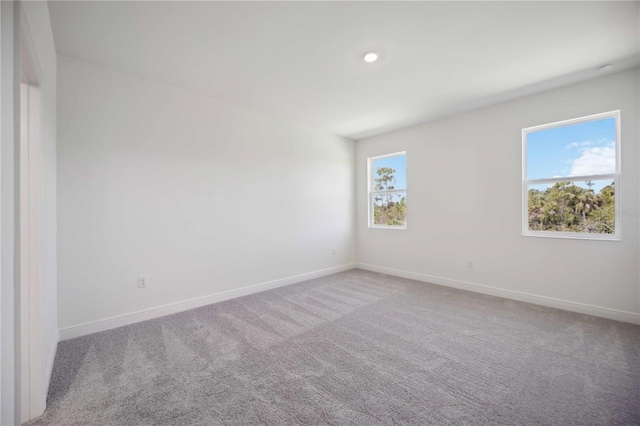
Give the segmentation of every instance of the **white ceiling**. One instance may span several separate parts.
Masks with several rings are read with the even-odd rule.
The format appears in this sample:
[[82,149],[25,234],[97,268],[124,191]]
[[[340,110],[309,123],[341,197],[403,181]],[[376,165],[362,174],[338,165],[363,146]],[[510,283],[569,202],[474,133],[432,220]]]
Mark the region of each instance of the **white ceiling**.
[[[303,123],[339,135],[358,139],[598,75],[594,68],[602,63],[617,62],[616,71],[638,65],[640,8],[638,2],[166,2],[55,2],[49,4],[58,54],[81,58],[116,69],[210,96],[221,101]],[[364,62],[361,56],[368,50],[380,51],[381,59],[372,65]]]

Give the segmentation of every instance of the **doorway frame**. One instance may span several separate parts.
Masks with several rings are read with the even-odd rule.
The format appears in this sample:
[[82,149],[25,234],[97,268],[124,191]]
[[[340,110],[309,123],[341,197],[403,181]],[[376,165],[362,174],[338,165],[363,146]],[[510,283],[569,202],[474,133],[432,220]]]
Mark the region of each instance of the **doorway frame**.
[[21,405],[20,422],[24,423],[41,415],[45,411],[48,386],[45,349],[44,299],[43,276],[43,203],[43,140],[44,120],[43,109],[44,77],[24,11],[20,6],[20,93],[21,99],[20,116],[20,172],[19,176],[20,204],[20,245],[20,325],[21,393],[20,397]]
[[20,411],[20,316],[19,219],[19,184],[18,180],[19,164],[19,83],[20,77],[19,56],[20,8],[17,2],[1,0],[0,5],[0,184],[0,337],[0,424],[14,424],[19,422]]

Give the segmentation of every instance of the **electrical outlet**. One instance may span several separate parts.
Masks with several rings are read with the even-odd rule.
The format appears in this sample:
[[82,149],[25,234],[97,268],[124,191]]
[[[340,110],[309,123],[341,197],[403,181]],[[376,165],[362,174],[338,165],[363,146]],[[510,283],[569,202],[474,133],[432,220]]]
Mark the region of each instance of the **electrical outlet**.
[[472,260],[469,260],[467,264],[467,268],[470,269],[474,269],[474,264]]
[[335,255],[337,254],[337,249],[335,248],[332,249],[332,254]]
[[144,288],[148,287],[148,278],[145,276],[139,276],[138,281],[138,287],[140,288]]

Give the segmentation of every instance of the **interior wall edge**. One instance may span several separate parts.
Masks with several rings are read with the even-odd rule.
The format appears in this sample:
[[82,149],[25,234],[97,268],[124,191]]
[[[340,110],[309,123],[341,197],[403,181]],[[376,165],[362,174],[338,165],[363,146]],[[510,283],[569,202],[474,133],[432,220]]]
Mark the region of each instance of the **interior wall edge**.
[[54,364],[57,353],[58,343],[61,342],[59,329],[54,337],[54,341],[52,345],[52,350],[48,353],[49,358],[47,359],[46,374],[46,391],[48,392],[49,387],[51,382]]

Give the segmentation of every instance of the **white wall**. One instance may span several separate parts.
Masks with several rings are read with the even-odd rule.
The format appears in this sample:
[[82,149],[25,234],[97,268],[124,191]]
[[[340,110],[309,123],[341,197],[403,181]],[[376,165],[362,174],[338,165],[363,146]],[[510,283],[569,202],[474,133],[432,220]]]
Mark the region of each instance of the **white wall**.
[[20,414],[20,362],[19,353],[20,343],[19,302],[20,298],[19,259],[16,242],[19,237],[19,222],[17,218],[17,212],[19,188],[16,176],[18,172],[19,134],[19,8],[15,2],[0,2],[0,189],[0,360],[0,425],[14,425]]
[[[352,264],[355,259],[355,142],[261,114],[236,108],[204,97],[66,57],[58,57],[58,207],[59,309],[62,338],[69,337],[141,319],[140,315],[124,315],[198,297],[231,291],[262,283]],[[149,288],[137,288],[137,277],[148,275]],[[102,321],[114,317],[129,319]]]
[[43,81],[41,81],[43,126],[42,137],[43,154],[42,159],[43,163],[42,238],[42,283],[44,303],[44,310],[42,314],[44,321],[44,339],[46,363],[45,398],[59,338],[58,328],[57,295],[57,267],[56,172],[56,130],[57,118],[56,114],[57,58],[47,3],[42,1],[21,2],[21,4],[42,74]]
[[[481,109],[357,142],[357,251],[359,264],[366,268],[538,303],[636,322],[640,311],[638,198],[639,190],[639,72],[635,69]],[[622,242],[523,237],[521,229],[521,129],[527,127],[621,109],[622,154],[621,207],[629,213],[621,218]],[[367,228],[367,157],[395,152],[407,150],[408,222],[406,231]],[[467,260],[473,260],[476,269],[466,269]]]

